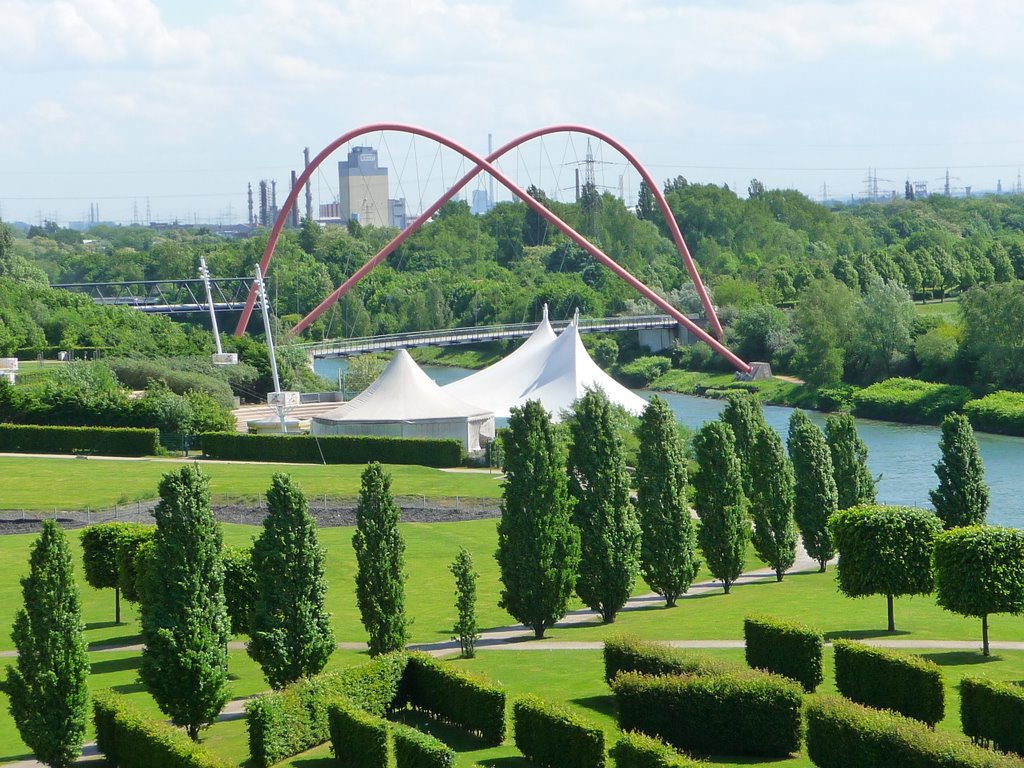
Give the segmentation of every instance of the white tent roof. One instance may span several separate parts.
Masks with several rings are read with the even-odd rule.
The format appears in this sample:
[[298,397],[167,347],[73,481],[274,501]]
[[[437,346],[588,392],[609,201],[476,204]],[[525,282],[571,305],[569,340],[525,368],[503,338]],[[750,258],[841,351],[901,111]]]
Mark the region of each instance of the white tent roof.
[[527,340],[510,354],[487,368],[444,386],[443,390],[451,395],[477,403],[493,411],[496,417],[508,417],[510,406],[518,404],[518,397],[533,384],[541,373],[550,351],[557,338],[549,323],[547,305],[544,305],[542,321]]
[[443,390],[417,365],[405,349],[399,349],[381,375],[354,399],[315,418],[318,422],[384,422],[446,420],[457,418],[489,418],[493,413],[485,408],[470,404]]

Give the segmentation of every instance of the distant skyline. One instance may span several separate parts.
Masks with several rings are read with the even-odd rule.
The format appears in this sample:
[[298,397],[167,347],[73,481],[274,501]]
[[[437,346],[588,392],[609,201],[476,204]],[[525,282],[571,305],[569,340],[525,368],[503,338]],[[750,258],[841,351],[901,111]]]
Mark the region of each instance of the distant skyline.
[[[94,205],[100,220],[235,223],[247,220],[246,184],[273,178],[283,202],[291,170],[301,171],[303,146],[315,154],[337,135],[363,124],[388,121],[422,124],[485,155],[489,133],[497,146],[537,126],[580,122],[606,131],[628,146],[660,181],[683,174],[690,182],[728,184],[743,196],[752,177],[772,188],[795,188],[815,199],[862,197],[871,168],[881,191],[902,190],[907,178],[940,191],[948,168],[954,192],[1016,189],[1023,168],[1024,4],[1010,1],[891,0],[672,2],[569,0],[544,3],[439,0],[336,2],[324,0],[173,0],[0,0],[0,94],[0,216],[4,221],[87,220]],[[456,158],[398,137],[374,135],[357,142],[376,146],[391,172],[391,196],[407,196],[411,215],[430,203],[459,170]],[[524,186],[535,183],[563,199],[571,199],[573,165],[582,161],[586,143],[577,138],[533,145],[501,165]],[[336,195],[338,151],[314,183],[314,206]],[[623,165],[597,146],[599,181],[615,192]],[[626,198],[635,199],[637,178],[625,173],[622,184]],[[496,184],[499,201],[510,196]]]

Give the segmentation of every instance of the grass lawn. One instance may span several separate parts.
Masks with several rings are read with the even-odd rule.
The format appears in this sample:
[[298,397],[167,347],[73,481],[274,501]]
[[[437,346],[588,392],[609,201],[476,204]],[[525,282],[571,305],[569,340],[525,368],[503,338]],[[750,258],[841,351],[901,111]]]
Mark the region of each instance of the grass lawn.
[[[694,395],[701,394],[708,389],[727,389],[736,383],[735,375],[731,373],[713,373],[672,369],[656,379],[649,386],[650,390]],[[814,407],[814,397],[804,385],[776,378],[753,381],[761,398],[766,403],[805,407]]]
[[[0,456],[0,509],[39,511],[103,508],[156,498],[158,484],[162,475],[175,469],[175,463],[158,460],[48,458]],[[202,468],[211,477],[211,492],[215,501],[244,500],[253,501],[264,494],[274,472],[288,472],[298,481],[311,500],[322,496],[354,498],[358,495],[362,465],[252,464],[200,461]],[[454,473],[420,466],[388,465],[393,480],[392,489],[396,495],[440,497],[499,498],[502,491],[499,473]]]
[[941,301],[932,301],[925,303],[914,303],[915,312],[919,315],[923,315],[936,316],[954,325],[958,325],[960,320],[959,309],[959,296]]

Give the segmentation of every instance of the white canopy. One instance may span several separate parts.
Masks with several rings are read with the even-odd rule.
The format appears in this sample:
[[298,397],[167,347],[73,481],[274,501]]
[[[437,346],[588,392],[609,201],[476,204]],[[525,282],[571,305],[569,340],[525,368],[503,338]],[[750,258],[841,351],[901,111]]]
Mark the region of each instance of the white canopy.
[[379,377],[356,398],[312,419],[311,432],[316,434],[376,435],[410,437],[452,437],[462,440],[468,452],[480,450],[480,436],[494,437],[494,414],[482,407],[468,403],[443,390],[423,372],[404,349],[400,349]]

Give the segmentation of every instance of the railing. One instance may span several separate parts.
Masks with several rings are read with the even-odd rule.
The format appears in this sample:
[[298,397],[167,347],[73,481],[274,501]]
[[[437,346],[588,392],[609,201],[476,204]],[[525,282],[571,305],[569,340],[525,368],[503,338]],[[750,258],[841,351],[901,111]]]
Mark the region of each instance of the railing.
[[[203,281],[197,277],[188,279],[59,284],[52,287],[89,295],[96,303],[106,305],[126,306],[148,313],[164,313],[168,314],[204,311],[208,309]],[[253,278],[210,278],[211,292],[216,310],[240,310],[244,305]]]

